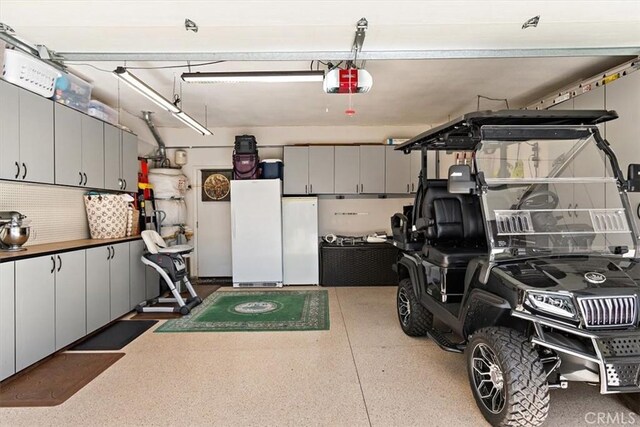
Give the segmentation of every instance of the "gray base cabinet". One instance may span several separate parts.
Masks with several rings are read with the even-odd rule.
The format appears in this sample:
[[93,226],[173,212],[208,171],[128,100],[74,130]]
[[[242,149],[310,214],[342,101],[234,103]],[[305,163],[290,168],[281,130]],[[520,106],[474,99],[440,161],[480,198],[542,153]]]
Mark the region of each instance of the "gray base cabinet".
[[55,351],[55,307],[53,302],[55,297],[55,261],[53,256],[45,256],[15,262],[15,345],[16,371],[24,369]]
[[130,243],[130,309],[134,309],[136,305],[146,300],[146,266],[142,263],[141,258],[144,253],[145,246],[143,241],[135,241]]
[[12,375],[16,372],[15,359],[15,306],[14,263],[12,262],[0,264],[0,381]]
[[129,243],[123,243],[111,246],[113,255],[110,261],[109,273],[110,279],[110,321],[115,319],[130,311],[130,287],[129,283],[130,277],[130,267],[129,269],[130,258]]
[[86,306],[85,251],[75,251],[56,255],[57,265],[55,276],[55,336],[56,350],[63,348],[86,335]]
[[90,333],[106,324],[111,320],[110,307],[110,294],[109,265],[110,251],[109,246],[86,249],[86,317],[87,333]]

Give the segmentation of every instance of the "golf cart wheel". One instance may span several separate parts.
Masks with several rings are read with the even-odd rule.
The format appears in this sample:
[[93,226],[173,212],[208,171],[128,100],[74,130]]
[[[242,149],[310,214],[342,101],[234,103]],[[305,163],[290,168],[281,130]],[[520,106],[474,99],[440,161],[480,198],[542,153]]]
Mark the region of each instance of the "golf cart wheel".
[[465,351],[469,379],[474,398],[485,419],[493,426],[537,426],[542,424],[546,418],[549,406],[549,391],[544,369],[538,355],[524,335],[510,328],[498,327],[488,327],[475,332],[471,337]]
[[636,414],[640,414],[640,393],[622,393],[617,395],[618,400],[628,409]]
[[419,303],[415,295],[410,278],[400,280],[397,292],[397,311],[401,327],[405,334],[412,336],[424,336],[431,327],[433,321],[433,317],[431,313]]

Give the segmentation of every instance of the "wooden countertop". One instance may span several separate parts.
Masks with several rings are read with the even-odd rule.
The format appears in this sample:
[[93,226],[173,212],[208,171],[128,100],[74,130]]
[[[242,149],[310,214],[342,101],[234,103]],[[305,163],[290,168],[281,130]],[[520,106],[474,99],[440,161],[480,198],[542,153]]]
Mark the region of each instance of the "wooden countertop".
[[28,246],[24,251],[10,252],[0,250],[0,263],[13,261],[47,255],[85,249],[88,248],[104,246],[138,240],[142,238],[138,235],[129,237],[117,239],[86,239],[67,241],[47,244]]

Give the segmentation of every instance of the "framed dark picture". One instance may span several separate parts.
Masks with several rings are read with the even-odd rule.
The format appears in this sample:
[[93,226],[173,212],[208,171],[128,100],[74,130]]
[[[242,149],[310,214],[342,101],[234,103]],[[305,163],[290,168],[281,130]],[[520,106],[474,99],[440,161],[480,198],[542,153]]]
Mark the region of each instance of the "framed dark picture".
[[213,170],[201,170],[202,178],[202,202],[217,201],[230,201],[230,184],[232,177],[232,169],[217,169]]

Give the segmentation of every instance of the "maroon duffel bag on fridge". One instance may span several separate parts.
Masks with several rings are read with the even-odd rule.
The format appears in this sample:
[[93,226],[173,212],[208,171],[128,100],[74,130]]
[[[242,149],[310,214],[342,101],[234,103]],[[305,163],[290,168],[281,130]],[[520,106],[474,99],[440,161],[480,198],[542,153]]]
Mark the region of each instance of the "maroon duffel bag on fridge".
[[259,179],[259,158],[258,154],[241,154],[233,153],[233,179],[239,180],[244,179]]

